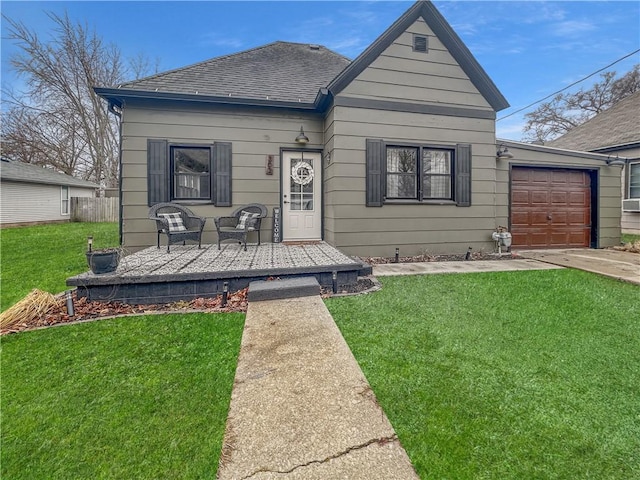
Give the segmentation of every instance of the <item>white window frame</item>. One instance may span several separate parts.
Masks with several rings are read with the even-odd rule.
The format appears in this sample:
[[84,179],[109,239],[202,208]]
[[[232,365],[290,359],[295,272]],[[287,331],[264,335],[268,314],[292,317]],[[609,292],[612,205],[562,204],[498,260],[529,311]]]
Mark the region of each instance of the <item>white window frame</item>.
[[67,186],[61,186],[61,215],[70,215],[70,196],[69,187]]
[[[630,199],[635,199],[640,198],[640,162],[633,162],[628,164],[629,171],[627,189],[627,197]],[[632,183],[633,177],[635,177],[637,187],[636,185],[633,189],[637,189],[638,193],[636,196],[632,196]],[[637,171],[634,176],[634,169]]]

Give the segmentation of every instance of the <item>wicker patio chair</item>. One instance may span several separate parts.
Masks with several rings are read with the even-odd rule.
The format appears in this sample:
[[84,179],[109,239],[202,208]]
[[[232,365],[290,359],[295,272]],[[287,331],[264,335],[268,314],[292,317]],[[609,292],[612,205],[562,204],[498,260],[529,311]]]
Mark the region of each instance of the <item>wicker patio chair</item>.
[[233,212],[230,216],[213,218],[218,236],[218,249],[221,250],[220,241],[232,239],[244,244],[244,250],[247,251],[247,237],[250,232],[257,232],[258,240],[258,245],[260,245],[260,236],[261,220],[267,216],[267,208],[261,204],[254,203],[239,208]]
[[160,248],[160,235],[163,234],[167,235],[167,253],[170,253],[170,245],[181,242],[186,245],[186,240],[193,240],[198,242],[198,248],[201,248],[201,238],[206,219],[196,215],[187,208],[181,205],[173,203],[159,203],[152,206],[149,211],[149,218],[155,220],[157,229],[157,247]]

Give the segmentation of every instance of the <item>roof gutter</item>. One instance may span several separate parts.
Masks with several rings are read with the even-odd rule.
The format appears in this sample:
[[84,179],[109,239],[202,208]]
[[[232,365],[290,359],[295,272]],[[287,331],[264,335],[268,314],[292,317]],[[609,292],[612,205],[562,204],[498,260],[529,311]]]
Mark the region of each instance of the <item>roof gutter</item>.
[[93,87],[96,94],[109,101],[109,104],[121,109],[127,99],[132,99],[146,101],[164,102],[175,101],[204,104],[238,105],[279,108],[293,110],[312,111],[316,111],[316,103],[321,96],[320,92],[314,103],[308,103],[285,101],[278,101],[263,99],[250,99],[230,96],[225,97],[195,94],[185,94],[170,92],[141,91],[139,90]]
[[544,153],[550,153],[581,158],[601,161],[609,165],[623,165],[628,163],[629,159],[625,157],[617,157],[613,158],[609,155],[575,150],[570,150],[554,147],[533,144],[503,139],[496,139],[496,143],[499,145],[504,145],[510,148],[533,151]]

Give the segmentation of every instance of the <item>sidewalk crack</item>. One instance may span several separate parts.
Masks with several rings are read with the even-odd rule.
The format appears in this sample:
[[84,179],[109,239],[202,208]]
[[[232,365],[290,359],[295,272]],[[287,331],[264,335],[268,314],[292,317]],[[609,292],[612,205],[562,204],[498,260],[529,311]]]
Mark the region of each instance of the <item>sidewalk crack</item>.
[[315,464],[319,465],[344,456],[356,451],[361,450],[375,443],[383,445],[397,441],[398,439],[397,435],[394,434],[388,437],[375,438],[361,444],[347,448],[347,449],[325,458],[321,460],[312,460],[306,463],[295,466],[287,470],[272,470],[265,468],[260,469],[242,478],[241,480],[247,480],[260,473],[267,473],[286,474],[291,473],[298,469],[307,467]]

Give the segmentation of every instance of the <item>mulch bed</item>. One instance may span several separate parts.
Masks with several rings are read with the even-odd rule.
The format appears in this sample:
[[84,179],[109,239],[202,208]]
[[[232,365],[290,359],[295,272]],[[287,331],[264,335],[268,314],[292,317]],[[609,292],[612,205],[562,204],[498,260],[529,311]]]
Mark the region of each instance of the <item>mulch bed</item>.
[[[222,295],[210,298],[200,298],[190,301],[183,301],[164,304],[142,305],[132,305],[115,302],[91,302],[84,298],[78,299],[75,291],[73,292],[74,316],[70,317],[67,311],[64,294],[57,295],[58,305],[44,314],[1,330],[0,335],[64,324],[129,315],[142,315],[164,313],[181,313],[202,312],[209,313],[232,312],[247,312],[247,288],[239,291],[229,293],[226,304],[222,306]],[[347,286],[339,286],[335,293],[329,288],[321,288],[321,294],[323,298],[360,294],[375,291],[381,287],[374,277],[361,277],[356,284]],[[408,257],[399,257],[398,263],[421,262],[464,261],[466,254],[459,255],[423,255]],[[485,260],[509,260],[518,256],[505,253],[501,256],[479,252],[472,252],[469,257],[468,261]],[[371,265],[390,263],[394,263],[396,258],[374,257],[370,257],[361,259]]]
[[436,262],[457,261],[500,260],[508,260],[520,258],[516,253],[504,253],[500,255],[496,253],[490,253],[479,251],[460,254],[426,254],[414,256],[400,256],[397,262],[395,257],[366,257],[362,259],[367,263],[373,265],[395,263]]
[[188,302],[184,301],[165,304],[139,305],[132,305],[115,302],[91,302],[84,298],[78,299],[75,291],[73,292],[74,316],[70,316],[67,311],[64,294],[58,295],[59,301],[57,306],[45,314],[1,330],[0,335],[41,328],[55,325],[73,323],[104,318],[129,315],[142,315],[162,313],[179,313],[202,312],[214,313],[223,312],[246,312],[247,306],[247,288],[228,294],[226,305],[222,306],[222,295],[211,298],[198,298]]

